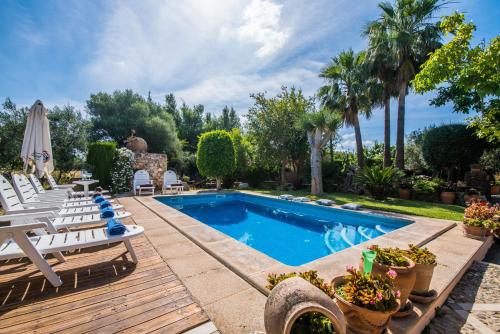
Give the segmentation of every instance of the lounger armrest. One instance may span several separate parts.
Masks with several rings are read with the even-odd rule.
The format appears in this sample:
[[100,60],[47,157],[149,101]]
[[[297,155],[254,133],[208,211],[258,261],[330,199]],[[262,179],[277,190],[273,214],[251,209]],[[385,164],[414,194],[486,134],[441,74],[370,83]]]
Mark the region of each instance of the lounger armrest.
[[46,207],[27,208],[29,209],[17,210],[7,211],[7,214],[13,214],[32,213],[46,212],[51,211],[56,212],[60,210],[60,208],[56,207],[52,207],[44,206]]
[[29,219],[44,218],[51,217],[49,218],[57,217],[57,215],[52,211],[43,211],[39,212],[34,212],[26,213],[24,212],[12,214],[11,213],[4,215],[0,216],[0,222],[3,222],[21,220]]
[[27,231],[35,229],[43,228],[47,228],[47,224],[43,222],[38,222],[34,223],[24,224],[18,225],[14,225],[10,226],[0,227],[0,234],[7,233],[12,233],[20,231]]

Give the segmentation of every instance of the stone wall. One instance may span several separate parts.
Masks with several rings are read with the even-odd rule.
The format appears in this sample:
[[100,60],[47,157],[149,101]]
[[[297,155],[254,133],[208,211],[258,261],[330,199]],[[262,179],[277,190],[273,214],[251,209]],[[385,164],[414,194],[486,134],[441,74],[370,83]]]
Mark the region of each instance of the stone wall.
[[163,154],[149,153],[135,153],[135,159],[133,165],[134,171],[142,169],[146,170],[150,175],[156,188],[160,189],[162,188],[163,176],[164,173],[167,169],[167,155]]

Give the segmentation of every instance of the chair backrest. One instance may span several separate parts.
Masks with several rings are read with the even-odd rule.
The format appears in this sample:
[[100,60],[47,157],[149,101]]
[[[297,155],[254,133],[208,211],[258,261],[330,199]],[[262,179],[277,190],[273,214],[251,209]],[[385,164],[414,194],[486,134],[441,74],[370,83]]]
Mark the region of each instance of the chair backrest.
[[4,210],[8,212],[10,211],[25,210],[16,192],[12,186],[9,182],[4,176],[0,175],[0,201]]
[[52,190],[57,190],[59,188],[58,185],[52,175],[47,173],[46,176],[47,174],[47,179],[50,186]]
[[147,184],[151,184],[150,176],[148,172],[144,170],[137,170],[134,175],[133,184],[134,188],[138,187],[138,186]]
[[33,174],[29,174],[29,179],[35,190],[38,194],[41,194],[46,193],[46,192],[38,178]]
[[165,186],[169,186],[178,182],[178,180],[177,176],[175,172],[171,170],[167,170],[164,174],[163,179],[163,185]]
[[35,190],[32,185],[24,174],[17,174],[13,173],[12,176],[13,186],[20,199],[22,203],[28,203],[39,202],[38,196]]

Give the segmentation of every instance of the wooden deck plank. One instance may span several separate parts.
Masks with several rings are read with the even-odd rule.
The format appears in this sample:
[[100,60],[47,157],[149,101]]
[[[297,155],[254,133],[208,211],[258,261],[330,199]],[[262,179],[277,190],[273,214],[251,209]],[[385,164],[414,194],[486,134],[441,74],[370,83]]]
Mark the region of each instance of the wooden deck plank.
[[196,303],[182,283],[158,254],[145,237],[141,237],[131,240],[140,262],[134,266],[122,243],[96,247],[64,254],[68,261],[60,263],[49,255],[48,260],[63,281],[63,285],[57,289],[51,286],[33,264],[27,259],[4,261],[0,263],[0,332],[11,333],[32,332],[36,333],[91,332],[99,332],[112,333],[120,331],[129,332],[148,332],[166,329],[168,333],[180,332],[199,325],[209,320],[206,314]]

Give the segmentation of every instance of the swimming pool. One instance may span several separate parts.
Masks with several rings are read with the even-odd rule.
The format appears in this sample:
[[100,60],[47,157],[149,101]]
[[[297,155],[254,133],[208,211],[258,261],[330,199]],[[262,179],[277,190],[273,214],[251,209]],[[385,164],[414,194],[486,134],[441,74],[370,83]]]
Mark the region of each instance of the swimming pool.
[[355,212],[301,203],[292,202],[271,198],[240,193],[232,194],[210,194],[156,197],[157,200],[184,213],[205,224],[285,264],[293,266],[301,265],[372,239],[412,223],[411,221],[378,215]]

